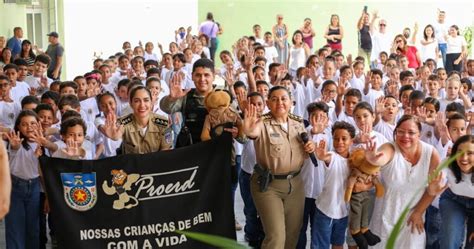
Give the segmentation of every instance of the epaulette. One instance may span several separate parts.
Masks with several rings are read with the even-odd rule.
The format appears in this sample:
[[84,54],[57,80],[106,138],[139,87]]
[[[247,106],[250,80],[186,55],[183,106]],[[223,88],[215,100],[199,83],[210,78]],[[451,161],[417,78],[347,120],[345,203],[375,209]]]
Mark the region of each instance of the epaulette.
[[154,123],[159,126],[166,127],[170,126],[169,125],[169,123],[168,119],[161,116],[156,116],[152,118],[153,123]]
[[303,118],[297,115],[295,115],[291,113],[289,113],[288,116],[289,118],[294,120],[298,122],[303,122]]
[[262,120],[268,120],[272,118],[272,116],[270,112],[269,112],[265,114],[264,114],[261,116]]
[[129,115],[124,116],[120,118],[119,117],[118,123],[122,125],[126,125],[132,122],[133,120],[133,114],[129,114]]

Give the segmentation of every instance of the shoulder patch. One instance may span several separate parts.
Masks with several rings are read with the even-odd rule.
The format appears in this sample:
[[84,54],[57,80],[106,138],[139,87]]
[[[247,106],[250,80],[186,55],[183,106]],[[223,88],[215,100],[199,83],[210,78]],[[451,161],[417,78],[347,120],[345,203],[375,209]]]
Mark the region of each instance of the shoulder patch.
[[261,116],[262,120],[268,120],[272,118],[272,116],[270,112],[269,112],[265,114],[264,114]]
[[133,118],[132,119],[133,114],[129,114],[129,115],[124,116],[118,119],[118,123],[122,125],[126,125],[132,122]]
[[170,126],[169,125],[169,123],[168,119],[161,116],[156,116],[152,118],[153,123],[154,123],[159,126],[166,127]]
[[298,122],[303,122],[303,118],[297,115],[296,115],[289,113],[288,116],[289,118],[294,120]]

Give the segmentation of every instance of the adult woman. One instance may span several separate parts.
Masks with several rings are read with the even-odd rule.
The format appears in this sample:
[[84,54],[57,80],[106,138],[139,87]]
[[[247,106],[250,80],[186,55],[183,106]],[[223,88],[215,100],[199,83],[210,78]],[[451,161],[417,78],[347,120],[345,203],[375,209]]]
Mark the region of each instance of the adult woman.
[[289,57],[287,64],[287,65],[290,70],[290,74],[294,77],[296,76],[296,72],[298,68],[306,66],[305,65],[306,60],[310,53],[310,49],[306,43],[304,43],[303,38],[303,33],[299,30],[298,30],[294,32],[292,39],[292,45],[289,51],[288,57]]
[[312,22],[310,18],[305,18],[304,21],[304,23],[300,30],[303,34],[303,41],[307,44],[311,51],[312,51],[313,47],[313,37],[315,36],[315,32],[312,26]]
[[416,69],[422,64],[421,61],[420,53],[419,52],[415,46],[409,46],[406,39],[403,34],[398,34],[395,38],[391,49],[391,53],[395,53],[399,55],[405,55],[407,58],[409,63],[407,67]]
[[448,74],[454,70],[461,72],[462,68],[462,59],[466,56],[467,52],[467,45],[466,41],[464,37],[460,35],[458,25],[452,25],[449,29],[449,34],[447,38],[446,64],[446,70]]
[[[308,153],[313,153],[315,147],[312,141],[303,144],[299,135],[305,131],[302,119],[289,113],[292,103],[288,89],[282,86],[275,86],[269,92],[267,103],[270,113],[258,118],[255,106],[250,105],[245,113],[243,128],[244,133],[250,138],[254,140],[257,164],[251,179],[251,192],[258,212],[261,218],[265,234],[265,237],[261,249],[274,248],[295,248],[302,223],[304,204],[304,187],[300,173],[304,160]],[[274,179],[267,184],[263,184],[270,179]]]
[[272,29],[273,37],[274,35],[275,46],[277,50],[279,63],[284,64],[285,64],[287,60],[288,50],[288,40],[287,42],[288,34],[288,30],[287,25],[283,23],[283,15],[279,14],[278,16],[277,14],[277,24],[274,25]]
[[21,50],[19,56],[19,58],[21,58],[27,61],[29,70],[30,69],[33,70],[33,65],[36,58],[36,56],[34,52],[33,51],[31,42],[28,40],[23,40],[21,46]]
[[[442,224],[440,236],[440,248],[453,249],[459,249],[463,243],[463,235],[465,231],[465,227],[466,219],[468,222],[467,234],[465,234],[467,246],[471,242],[471,247],[474,241],[469,241],[470,237],[473,236],[474,230],[474,179],[473,175],[474,167],[474,135],[466,135],[457,139],[452,148],[452,156],[462,151],[464,153],[453,162],[446,171],[449,187],[441,196],[439,204]],[[466,246],[465,248],[473,248]]]
[[427,59],[432,59],[437,60],[438,50],[438,43],[436,37],[435,39],[434,29],[432,25],[428,25],[424,28],[423,35],[423,39],[419,42],[422,44],[421,49],[421,57],[422,63],[426,62]]
[[7,47],[3,49],[1,54],[0,55],[0,68],[3,72],[3,67],[7,64],[12,63],[12,52],[10,48]]
[[[408,205],[412,197],[415,200],[411,203],[408,221],[408,226],[403,226],[397,241],[397,248],[425,248],[425,235],[423,229],[423,218],[425,210],[434,199],[433,191],[417,192],[420,188],[424,188],[424,180],[428,178],[428,174],[434,170],[439,163],[440,159],[438,154],[434,147],[420,140],[421,124],[415,116],[409,115],[405,115],[400,118],[395,128],[394,135],[394,142],[383,144],[377,151],[375,142],[369,141],[367,148],[366,159],[374,165],[381,166],[381,176],[386,192],[382,199],[377,199],[375,205],[371,223],[371,230],[380,237],[382,242],[376,245],[374,248],[384,248],[388,238],[392,230],[406,205]],[[430,191],[432,186],[436,186],[436,184],[430,184]]]
[[130,90],[130,96],[129,100],[133,113],[123,117],[117,120],[114,112],[107,115],[105,124],[103,128],[104,135],[116,141],[122,138],[122,148],[123,154],[141,154],[170,149],[172,144],[172,136],[168,129],[168,118],[152,113],[152,95],[149,89],[144,86],[136,86]]
[[327,39],[327,43],[331,48],[334,52],[334,50],[342,51],[342,40],[344,33],[342,26],[340,25],[339,16],[336,14],[332,14],[334,15],[331,15],[330,23],[326,29],[325,32],[324,38]]

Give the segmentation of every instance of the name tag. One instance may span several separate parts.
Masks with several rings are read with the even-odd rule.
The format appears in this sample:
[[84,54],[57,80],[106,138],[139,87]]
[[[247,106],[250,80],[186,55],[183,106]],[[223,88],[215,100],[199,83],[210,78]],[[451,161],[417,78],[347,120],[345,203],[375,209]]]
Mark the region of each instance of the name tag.
[[280,137],[280,134],[278,133],[271,133],[270,136],[273,137]]

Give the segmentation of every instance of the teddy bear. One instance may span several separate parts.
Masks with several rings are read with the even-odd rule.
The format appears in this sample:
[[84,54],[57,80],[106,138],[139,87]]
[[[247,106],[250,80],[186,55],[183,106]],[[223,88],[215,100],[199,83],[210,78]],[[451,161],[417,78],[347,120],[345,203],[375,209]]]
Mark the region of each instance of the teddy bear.
[[[369,230],[369,209],[371,198],[369,191],[371,189],[375,186],[375,193],[376,197],[382,197],[384,194],[384,187],[377,177],[377,173],[380,171],[380,167],[370,164],[365,157],[365,151],[361,148],[360,148],[353,151],[348,159],[348,164],[351,170],[351,173],[348,179],[344,198],[346,202],[350,202],[349,228],[352,236],[360,249],[368,248],[369,245],[372,246],[380,242],[380,238]],[[365,189],[370,188],[367,190],[355,193],[353,190],[355,185],[358,185]]]
[[231,97],[229,93],[225,91],[218,90],[210,93],[205,97],[204,102],[205,107],[208,111],[208,115],[206,116],[203,128],[201,135],[201,140],[205,141],[222,134],[225,128],[237,127],[239,137],[242,137],[243,132],[241,128],[242,124],[242,120],[240,116],[236,110],[231,106]]

